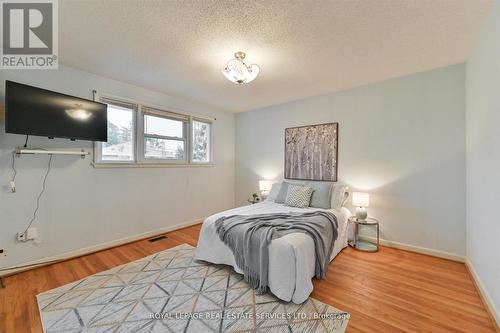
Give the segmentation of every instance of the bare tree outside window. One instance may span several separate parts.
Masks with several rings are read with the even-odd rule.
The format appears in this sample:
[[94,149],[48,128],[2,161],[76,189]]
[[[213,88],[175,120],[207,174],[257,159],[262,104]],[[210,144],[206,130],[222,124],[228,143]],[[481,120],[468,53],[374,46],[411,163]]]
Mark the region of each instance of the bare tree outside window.
[[193,141],[192,160],[195,162],[210,162],[210,123],[193,120]]
[[108,104],[108,141],[102,144],[102,159],[106,161],[134,161],[134,141],[133,134],[134,124],[133,119],[135,110],[127,109]]
[[121,100],[114,98],[101,97],[100,101],[108,105],[108,141],[95,143],[95,162],[113,164],[135,164],[139,166],[145,166],[153,164],[175,164],[179,166],[193,164],[208,164],[212,162],[212,120],[201,118],[180,112],[176,112],[142,104],[129,100]]

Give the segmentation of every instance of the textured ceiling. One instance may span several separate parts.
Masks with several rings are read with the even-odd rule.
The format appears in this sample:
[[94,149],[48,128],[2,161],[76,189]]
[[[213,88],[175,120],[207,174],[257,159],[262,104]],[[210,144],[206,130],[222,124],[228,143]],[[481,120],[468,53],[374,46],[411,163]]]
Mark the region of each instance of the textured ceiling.
[[[465,61],[481,23],[490,9],[491,0],[350,0],[304,1],[267,0],[257,1],[211,1],[207,0],[175,1],[145,0],[60,0],[60,59],[63,64],[166,93],[179,96],[231,112],[248,110],[357,86]],[[234,53],[239,50],[246,52],[248,63],[257,63],[261,68],[261,73],[254,82],[240,87],[229,81],[219,72]]]

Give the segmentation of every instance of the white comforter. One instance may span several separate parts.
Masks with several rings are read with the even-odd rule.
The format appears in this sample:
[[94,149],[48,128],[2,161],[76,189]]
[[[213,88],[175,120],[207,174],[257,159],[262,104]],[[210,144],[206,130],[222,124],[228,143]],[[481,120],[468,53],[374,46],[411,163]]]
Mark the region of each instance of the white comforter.
[[[313,290],[313,285],[311,280],[314,276],[315,260],[314,242],[310,236],[302,233],[292,233],[272,241],[269,248],[269,288],[274,295],[285,301],[291,301],[298,304],[304,302]],[[323,209],[309,207],[304,209],[291,207],[269,201],[228,210],[208,217],[203,223],[195,255],[196,259],[218,264],[232,265],[237,272],[242,273],[241,269],[236,265],[234,257],[231,251],[218,237],[215,227],[215,222],[218,217],[232,215],[248,215],[268,213],[299,212]],[[345,207],[341,211],[329,210],[336,215],[338,222],[338,237],[335,243],[330,259],[331,260],[347,245],[348,235],[348,218],[351,214]]]

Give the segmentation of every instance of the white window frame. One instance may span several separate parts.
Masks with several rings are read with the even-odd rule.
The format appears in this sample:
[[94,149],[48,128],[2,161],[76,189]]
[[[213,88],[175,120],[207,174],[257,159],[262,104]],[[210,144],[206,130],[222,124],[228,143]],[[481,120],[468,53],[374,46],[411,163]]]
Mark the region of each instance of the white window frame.
[[[131,167],[167,167],[214,166],[214,148],[213,144],[214,122],[215,118],[191,114],[170,108],[148,104],[125,98],[109,95],[95,96],[101,102],[132,109],[134,110],[133,127],[134,161],[102,160],[102,142],[94,142],[94,167],[98,168]],[[176,137],[172,137],[155,135],[146,135],[144,132],[144,115],[150,115],[168,119],[184,121],[185,149],[185,159],[181,160],[150,158],[145,158],[145,137],[157,137],[162,139],[175,140],[180,140]],[[193,148],[192,144],[193,126],[193,121],[203,122],[210,125],[209,162],[197,162],[192,160],[192,156]]]
[[194,116],[190,117],[189,136],[190,140],[194,140],[193,139],[193,122],[195,121],[205,123],[210,125],[209,140],[209,160],[208,162],[198,161],[194,161],[192,157],[193,146],[193,141],[191,141],[189,150],[190,152],[190,162],[191,164],[202,165],[212,163],[213,159],[213,121],[211,120],[198,117],[192,117]]
[[[172,112],[162,110],[155,107],[151,107],[146,105],[141,105],[139,113],[139,125],[137,131],[142,134],[138,137],[137,142],[139,154],[139,163],[154,163],[177,164],[188,164],[191,150],[189,146],[190,144],[189,134],[191,125],[190,124],[190,117],[188,116]],[[172,159],[150,158],[146,158],[145,153],[146,137],[150,137],[184,142],[185,154],[184,159]],[[145,134],[145,116],[148,115],[171,120],[182,121],[183,123],[183,138],[157,135]]]
[[115,106],[133,110],[134,112],[132,119],[133,141],[133,148],[134,158],[131,160],[102,160],[102,142],[95,142],[94,147],[94,163],[103,164],[135,164],[138,159],[138,154],[136,140],[137,142],[137,120],[139,108],[138,104],[130,100],[113,98],[113,97],[102,96],[98,100],[102,103],[115,105]]

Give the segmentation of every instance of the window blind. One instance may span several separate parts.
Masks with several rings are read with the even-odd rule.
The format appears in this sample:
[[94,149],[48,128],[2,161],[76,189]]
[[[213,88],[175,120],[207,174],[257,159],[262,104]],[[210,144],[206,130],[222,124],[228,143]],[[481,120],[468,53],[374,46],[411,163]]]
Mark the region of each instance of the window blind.
[[182,114],[169,111],[167,111],[155,108],[146,106],[142,106],[141,110],[143,114],[169,118],[178,120],[183,121],[188,121],[190,116]]
[[138,104],[126,102],[110,98],[106,97],[99,98],[101,103],[109,104],[120,107],[128,109],[138,110]]

